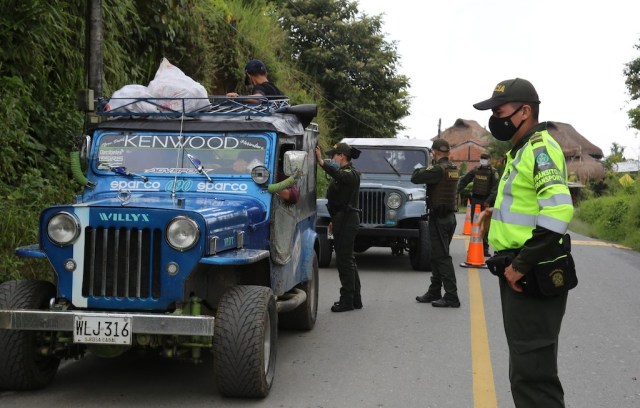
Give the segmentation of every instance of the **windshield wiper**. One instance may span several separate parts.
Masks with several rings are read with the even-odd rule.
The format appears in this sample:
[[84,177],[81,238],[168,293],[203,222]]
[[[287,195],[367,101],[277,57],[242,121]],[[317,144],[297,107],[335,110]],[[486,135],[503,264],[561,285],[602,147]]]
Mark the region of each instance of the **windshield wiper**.
[[141,178],[144,182],[148,182],[148,177],[138,174],[127,171],[126,167],[122,166],[113,166],[109,164],[105,163],[102,163],[101,166],[105,166],[106,167],[112,172],[119,175],[131,178],[133,177],[137,177]]
[[187,153],[187,156],[190,161],[195,169],[196,169],[198,173],[202,174],[207,178],[209,182],[212,182],[212,180],[203,167],[201,161],[197,158],[191,154]]
[[401,177],[401,175],[399,171],[396,168],[389,160],[387,157],[384,157],[385,161],[387,162],[397,175],[397,176]]

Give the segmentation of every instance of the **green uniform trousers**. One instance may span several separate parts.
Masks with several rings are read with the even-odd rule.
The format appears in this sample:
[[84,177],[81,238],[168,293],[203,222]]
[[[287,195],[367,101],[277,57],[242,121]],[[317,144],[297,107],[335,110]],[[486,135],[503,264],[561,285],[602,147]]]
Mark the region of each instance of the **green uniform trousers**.
[[361,285],[353,251],[355,238],[360,224],[359,217],[359,213],[355,211],[350,211],[346,212],[339,212],[332,218],[334,241],[334,247],[336,255],[336,262],[341,284],[340,295],[340,301],[351,305],[355,299],[360,299],[360,293]]
[[431,248],[431,252],[430,261],[432,269],[431,283],[429,287],[428,292],[434,295],[441,295],[442,286],[445,292],[443,297],[447,300],[458,301],[457,284],[455,273],[449,249],[457,224],[454,212],[442,217],[429,217],[429,233]]
[[540,407],[551,408],[564,407],[564,394],[557,370],[558,339],[567,301],[567,293],[553,297],[535,297],[513,291],[504,279],[500,279],[500,288],[504,327],[509,348],[509,374],[513,399],[517,408]]

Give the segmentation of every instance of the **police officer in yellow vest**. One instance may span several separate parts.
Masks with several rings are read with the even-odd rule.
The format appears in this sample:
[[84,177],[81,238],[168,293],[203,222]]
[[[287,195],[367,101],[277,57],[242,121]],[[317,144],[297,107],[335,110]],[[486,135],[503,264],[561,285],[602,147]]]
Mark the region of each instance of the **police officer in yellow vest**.
[[527,80],[516,78],[500,82],[495,88],[491,98],[473,105],[478,110],[493,110],[489,122],[489,129],[495,138],[502,141],[511,141],[513,148],[507,153],[505,169],[500,181],[494,207],[486,210],[482,217],[482,230],[490,220],[489,241],[498,254],[510,251],[516,255],[499,280],[504,327],[509,348],[509,372],[512,394],[516,407],[564,407],[564,394],[557,368],[558,339],[567,300],[567,292],[553,297],[538,297],[523,292],[522,279],[565,234],[574,211],[567,183],[567,169],[562,149],[549,133],[546,122],[538,123],[540,101],[533,85]]
[[[419,184],[427,184],[427,203],[429,222],[429,235],[431,247],[430,261],[432,269],[431,283],[426,293],[415,298],[419,303],[431,303],[433,307],[447,307],[460,308],[460,303],[457,291],[457,283],[451,255],[449,249],[456,227],[455,211],[457,211],[456,196],[459,174],[456,166],[449,162],[450,143],[443,139],[436,139],[432,145],[432,153],[434,157],[434,165],[414,170],[411,179],[412,183]],[[445,294],[441,296],[443,286]]]
[[[497,172],[490,164],[490,155],[486,153],[482,153],[480,157],[480,165],[467,172],[460,180],[458,187],[458,195],[462,192],[469,183],[473,182],[472,192],[470,201],[471,207],[471,220],[473,221],[475,214],[475,209],[476,205],[480,205],[481,211],[488,207],[494,206],[490,199],[494,201],[499,181],[499,176]],[[484,257],[490,256],[488,246],[488,241],[486,235],[483,239]]]

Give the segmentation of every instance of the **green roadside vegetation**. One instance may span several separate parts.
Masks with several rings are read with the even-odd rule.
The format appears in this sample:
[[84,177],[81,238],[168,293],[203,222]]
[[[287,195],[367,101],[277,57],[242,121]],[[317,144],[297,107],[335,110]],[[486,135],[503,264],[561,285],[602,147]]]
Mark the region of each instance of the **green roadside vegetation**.
[[597,197],[592,188],[586,188],[583,192],[575,213],[574,219],[570,225],[570,229],[583,235],[621,244],[636,251],[640,251],[640,182],[638,176],[622,175],[609,172],[605,180],[607,188],[606,194]]

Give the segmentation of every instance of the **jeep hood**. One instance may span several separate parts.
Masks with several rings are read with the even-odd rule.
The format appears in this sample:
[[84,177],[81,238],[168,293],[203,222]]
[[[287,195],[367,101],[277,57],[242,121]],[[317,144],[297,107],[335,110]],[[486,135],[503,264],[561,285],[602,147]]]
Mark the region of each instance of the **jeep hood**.
[[133,193],[125,205],[118,197],[98,199],[82,203],[82,206],[104,210],[112,209],[114,213],[125,214],[129,213],[134,215],[144,210],[157,210],[170,212],[174,214],[193,212],[202,216],[209,230],[218,230],[228,228],[234,228],[250,226],[265,221],[267,208],[260,201],[248,196],[230,195],[216,195],[216,197],[188,196],[187,195],[172,199],[168,194],[153,195],[148,193],[142,194]]

